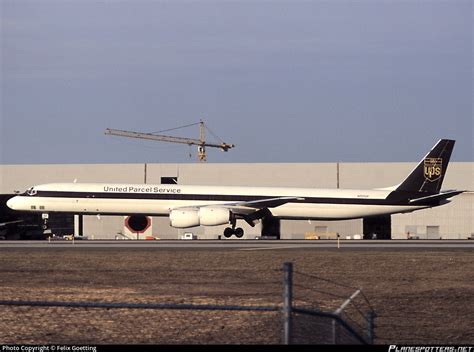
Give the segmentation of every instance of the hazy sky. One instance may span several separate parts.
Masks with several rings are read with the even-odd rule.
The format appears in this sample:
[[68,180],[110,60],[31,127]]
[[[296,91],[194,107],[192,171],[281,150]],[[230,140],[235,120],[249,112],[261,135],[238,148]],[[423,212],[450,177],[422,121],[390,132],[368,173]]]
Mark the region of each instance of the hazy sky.
[[[453,161],[473,161],[473,32],[472,1],[137,1],[47,1],[1,0],[1,88],[0,163],[81,163],[192,162],[196,160],[196,148],[172,143],[142,141],[104,135],[105,127],[152,132],[205,120],[213,131],[226,142],[235,144],[236,148],[226,153],[213,149],[208,149],[208,162],[255,162],[418,161],[440,137],[457,139]],[[199,138],[196,126],[173,134]]]

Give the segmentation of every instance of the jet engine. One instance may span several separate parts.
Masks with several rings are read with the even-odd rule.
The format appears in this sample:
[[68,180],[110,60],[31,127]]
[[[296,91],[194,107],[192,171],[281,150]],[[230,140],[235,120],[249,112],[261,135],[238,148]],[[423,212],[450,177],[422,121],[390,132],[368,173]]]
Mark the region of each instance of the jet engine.
[[133,232],[144,232],[144,231],[151,226],[150,220],[147,216],[139,215],[134,215],[127,217],[125,220],[125,224],[130,231]]
[[170,220],[170,226],[178,228],[187,228],[201,225],[208,226],[212,226],[228,224],[232,215],[229,209],[218,207],[204,207],[197,209],[193,208],[185,209],[172,209],[169,216]]
[[201,207],[199,213],[200,225],[208,226],[212,226],[228,224],[231,218],[231,214],[230,210],[226,208],[212,207]]
[[186,228],[191,227],[198,226],[200,222],[199,217],[199,211],[196,209],[177,209],[171,210],[169,215],[170,221],[170,226],[178,228]]

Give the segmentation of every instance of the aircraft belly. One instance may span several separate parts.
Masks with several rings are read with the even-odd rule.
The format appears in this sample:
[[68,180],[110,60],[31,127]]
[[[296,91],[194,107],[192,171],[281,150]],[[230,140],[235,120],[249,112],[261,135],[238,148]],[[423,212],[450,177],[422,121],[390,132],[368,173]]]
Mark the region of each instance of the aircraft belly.
[[99,200],[80,200],[84,203],[84,207],[89,209],[94,212],[108,213],[135,214],[146,214],[150,215],[157,214],[168,214],[168,202],[165,202],[157,200],[149,200],[145,199],[141,200],[131,199],[101,199]]
[[35,197],[28,198],[31,203],[33,200],[37,210],[44,206],[44,213],[52,210],[53,208],[55,212],[67,212],[107,214],[122,214],[126,215],[131,214],[169,214],[169,204],[162,201],[150,200],[116,199],[72,198]]
[[271,209],[272,214],[277,217],[286,218],[314,219],[337,220],[349,219],[403,212],[413,211],[421,208],[422,207],[404,206],[391,206],[371,205],[349,204],[307,204],[303,205],[297,204],[288,204],[280,207]]

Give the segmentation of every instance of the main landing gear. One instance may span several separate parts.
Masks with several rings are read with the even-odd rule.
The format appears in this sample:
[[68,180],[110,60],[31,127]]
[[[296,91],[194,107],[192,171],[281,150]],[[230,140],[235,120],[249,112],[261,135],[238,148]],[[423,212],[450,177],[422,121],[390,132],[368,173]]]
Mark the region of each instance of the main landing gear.
[[230,222],[231,222],[232,227],[229,227],[225,228],[224,233],[224,237],[229,238],[233,235],[234,235],[238,238],[242,238],[244,234],[244,230],[241,228],[240,227],[236,228],[236,221],[235,216],[231,216]]
[[234,235],[238,238],[240,238],[244,237],[244,229],[240,227],[235,228],[235,225],[237,225],[237,221],[234,214],[231,213],[230,220],[230,225],[231,223],[232,227],[226,227],[224,231],[224,237],[227,238],[231,238],[233,234]]
[[233,235],[234,235],[238,238],[242,238],[244,234],[244,230],[241,228],[240,227],[236,228],[227,227],[224,231],[224,237],[229,238]]

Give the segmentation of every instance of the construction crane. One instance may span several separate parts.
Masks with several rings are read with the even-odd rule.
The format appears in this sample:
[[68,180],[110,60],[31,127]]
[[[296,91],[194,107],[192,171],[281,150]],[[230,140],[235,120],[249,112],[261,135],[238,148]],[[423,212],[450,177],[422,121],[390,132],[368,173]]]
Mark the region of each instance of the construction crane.
[[[229,144],[225,143],[218,137],[206,126],[201,119],[200,122],[154,133],[147,133],[113,129],[106,128],[105,134],[117,136],[134,138],[168,142],[186,144],[190,146],[193,145],[198,145],[198,159],[201,163],[206,161],[206,147],[220,148],[221,150],[226,152],[236,146],[233,144]],[[200,130],[200,135],[199,139],[186,138],[182,137],[163,135],[157,133],[174,130],[191,126],[197,125],[199,124]],[[205,131],[206,129],[216,138],[220,140],[221,144],[212,143],[205,142]]]

